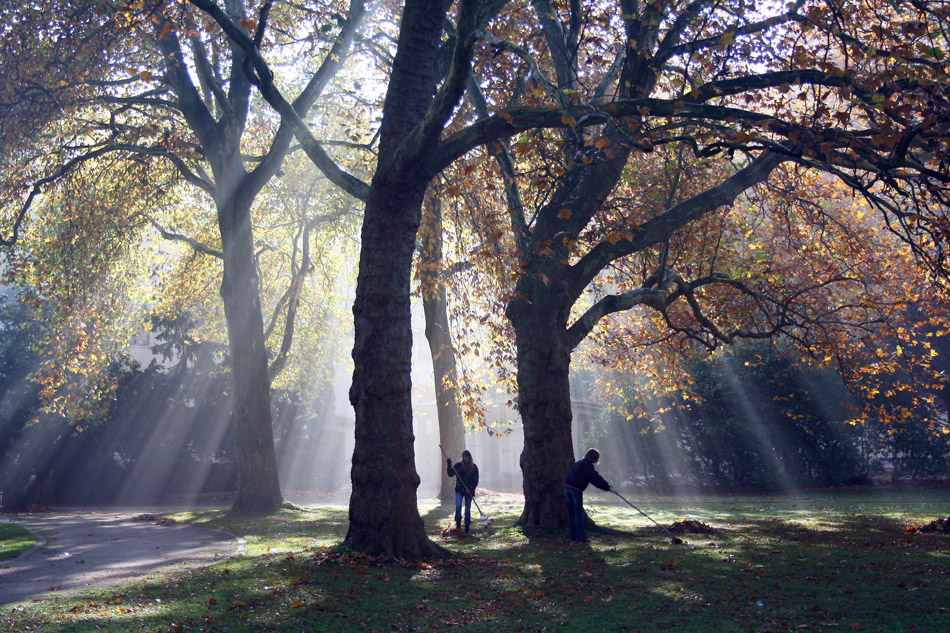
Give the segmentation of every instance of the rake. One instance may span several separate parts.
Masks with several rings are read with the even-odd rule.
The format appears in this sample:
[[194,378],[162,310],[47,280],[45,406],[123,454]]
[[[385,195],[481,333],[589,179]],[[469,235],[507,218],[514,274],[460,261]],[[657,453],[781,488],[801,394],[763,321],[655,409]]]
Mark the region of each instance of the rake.
[[657,522],[651,517],[630,502],[615,490],[610,490],[626,503],[659,527],[671,538],[673,544],[683,544],[683,540],[674,535],[670,530]]

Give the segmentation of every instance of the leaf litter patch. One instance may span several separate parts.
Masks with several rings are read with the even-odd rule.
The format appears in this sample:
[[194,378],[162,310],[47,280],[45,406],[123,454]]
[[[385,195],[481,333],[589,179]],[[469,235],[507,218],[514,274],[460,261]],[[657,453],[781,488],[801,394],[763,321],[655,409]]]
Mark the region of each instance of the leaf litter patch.
[[950,534],[950,516],[948,516],[943,518],[937,519],[925,525],[914,525],[908,526],[905,530],[905,532],[914,534],[937,533]]
[[695,534],[717,534],[718,530],[706,524],[696,520],[684,519],[678,519],[670,526],[669,531],[676,534],[684,534],[688,533]]
[[159,515],[146,513],[133,517],[133,521],[150,521],[157,525],[170,526],[178,525],[181,523],[173,518],[165,517]]

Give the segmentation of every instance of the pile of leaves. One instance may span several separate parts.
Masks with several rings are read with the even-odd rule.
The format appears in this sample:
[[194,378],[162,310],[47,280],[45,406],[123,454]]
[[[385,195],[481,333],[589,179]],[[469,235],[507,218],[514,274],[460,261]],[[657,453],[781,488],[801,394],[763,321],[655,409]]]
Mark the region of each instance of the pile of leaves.
[[907,527],[905,531],[909,533],[917,534],[928,533],[941,533],[950,534],[950,515],[941,519],[937,519],[925,525],[912,525]]
[[168,517],[164,517],[160,515],[150,514],[145,513],[132,518],[136,521],[151,521],[158,525],[169,526],[178,525],[179,521]]
[[445,528],[441,530],[441,536],[443,539],[456,538],[474,538],[474,534],[470,532],[466,533],[463,529],[452,527],[450,528]]
[[699,521],[686,519],[680,519],[675,521],[669,528],[670,532],[681,534],[685,533],[702,534],[713,534],[718,533],[716,529]]

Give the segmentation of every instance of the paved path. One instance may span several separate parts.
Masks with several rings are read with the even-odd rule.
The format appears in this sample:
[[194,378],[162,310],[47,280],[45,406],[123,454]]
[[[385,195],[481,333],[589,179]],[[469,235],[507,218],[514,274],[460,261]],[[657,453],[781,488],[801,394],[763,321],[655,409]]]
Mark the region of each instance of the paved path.
[[185,525],[158,525],[153,521],[133,520],[143,512],[79,511],[29,515],[9,515],[4,519],[21,525],[41,539],[38,546],[16,558],[0,561],[0,605],[31,599],[58,597],[88,588],[111,587],[151,578],[155,575],[197,567],[244,553],[244,540],[226,532]]

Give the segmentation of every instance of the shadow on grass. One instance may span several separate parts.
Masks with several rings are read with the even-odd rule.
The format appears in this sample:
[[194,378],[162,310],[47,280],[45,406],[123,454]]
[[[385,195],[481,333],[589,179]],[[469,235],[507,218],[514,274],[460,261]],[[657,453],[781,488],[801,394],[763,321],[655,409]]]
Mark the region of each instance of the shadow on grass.
[[[458,555],[447,561],[408,563],[345,553],[333,546],[347,522],[345,509],[313,509],[280,513],[267,520],[248,520],[223,513],[196,513],[191,522],[228,529],[247,538],[251,554],[161,582],[144,583],[115,592],[93,592],[51,605],[28,605],[19,613],[0,612],[0,629],[80,633],[95,631],[277,631],[330,630],[343,632],[426,631],[464,627],[467,632],[613,630],[718,632],[839,629],[884,631],[943,630],[947,615],[940,607],[949,603],[947,535],[906,535],[904,520],[891,516],[830,511],[783,519],[741,513],[717,523],[718,534],[686,535],[687,545],[675,547],[657,526],[637,524],[622,536],[602,534],[589,546],[569,547],[565,531],[513,527],[517,513],[499,514],[497,526],[479,533],[477,540],[444,543]],[[455,504],[442,504],[425,513],[427,525],[452,512]],[[628,527],[609,509],[599,509],[598,520]]]

